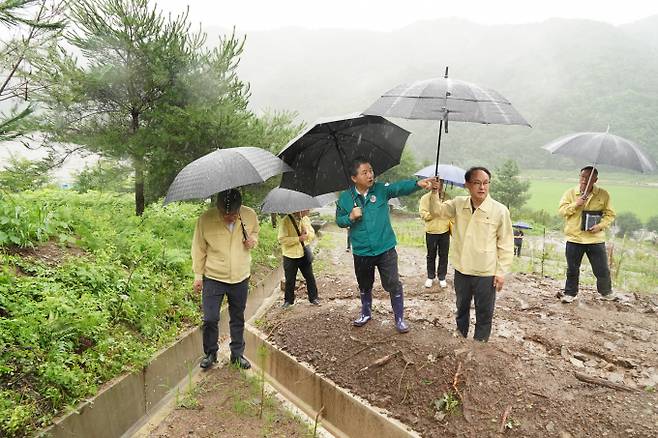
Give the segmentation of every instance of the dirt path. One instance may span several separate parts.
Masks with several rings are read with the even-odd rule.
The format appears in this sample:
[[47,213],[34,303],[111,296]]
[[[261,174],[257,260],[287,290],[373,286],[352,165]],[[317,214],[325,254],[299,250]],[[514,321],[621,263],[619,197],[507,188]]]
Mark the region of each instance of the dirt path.
[[[424,436],[557,436],[562,437],[599,436],[653,437],[658,435],[658,318],[658,296],[626,294],[620,303],[597,301],[595,290],[584,286],[576,303],[564,305],[555,297],[563,282],[532,275],[514,274],[508,278],[504,291],[498,295],[492,335],[489,343],[481,344],[455,335],[452,267],[448,276],[448,289],[426,288],[423,249],[398,247],[401,279],[404,285],[406,315],[412,332],[400,336],[395,330],[388,296],[377,279],[374,290],[373,321],[362,328],[353,328],[350,321],[358,315],[360,306],[351,255],[344,250],[345,231],[330,227],[324,234],[320,252],[316,258],[323,269],[316,274],[323,306],[315,307],[306,304],[304,284],[298,285],[296,305],[286,310],[275,307],[268,313],[266,333],[273,329],[270,340],[322,374],[390,412]],[[390,355],[380,367],[374,362]]]
[[312,437],[313,428],[294,416],[272,395],[266,393],[261,416],[261,387],[259,379],[251,373],[246,373],[226,363],[225,359],[219,364],[203,374],[202,379],[197,383],[188,387],[178,395],[175,402],[176,408],[163,419],[152,431],[139,436],[147,436],[151,438],[186,437],[208,438],[213,437],[252,438],[271,437],[287,438],[292,437],[303,438]]

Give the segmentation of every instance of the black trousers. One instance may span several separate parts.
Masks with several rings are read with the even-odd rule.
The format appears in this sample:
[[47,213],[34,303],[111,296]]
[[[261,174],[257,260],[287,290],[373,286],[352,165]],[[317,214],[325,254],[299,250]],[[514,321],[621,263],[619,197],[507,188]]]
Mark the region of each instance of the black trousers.
[[393,248],[377,256],[363,256],[353,255],[355,272],[360,292],[363,315],[371,316],[372,296],[372,289],[374,280],[375,266],[378,270],[383,288],[389,293],[392,307],[396,320],[403,318],[404,309],[402,284],[399,279],[398,266],[398,256],[395,248]]
[[517,243],[515,240],[514,245],[514,255],[518,257],[520,257],[521,254],[522,244],[521,242]]
[[[445,280],[447,272],[449,247],[450,247],[450,234],[448,230],[447,232],[439,234],[434,234],[426,233],[426,243],[427,253],[426,257],[427,263],[427,279],[434,279],[438,270],[438,278],[440,280]],[[438,269],[436,266],[436,260],[438,254]]]
[[456,305],[457,309],[456,320],[457,327],[460,333],[466,338],[469,330],[471,301],[474,300],[475,304],[476,319],[474,339],[480,341],[488,341],[491,331],[495,305],[496,291],[493,284],[494,276],[478,276],[466,275],[456,270],[455,273],[454,283],[456,295]]
[[315,300],[318,296],[318,292],[316,283],[312,268],[312,262],[309,262],[305,256],[298,258],[290,258],[283,255],[283,264],[285,279],[285,284],[284,297],[285,301],[292,304],[295,299],[295,288],[297,271],[300,271],[306,281],[309,302]]
[[586,244],[582,244],[571,242],[566,242],[565,256],[567,263],[567,272],[565,286],[565,295],[577,296],[579,286],[579,276],[583,255],[586,254],[588,258],[597,281],[597,290],[602,295],[607,295],[612,293],[612,287],[610,274],[607,262],[607,255],[605,243]]
[[203,310],[203,346],[205,354],[216,353],[218,349],[218,331],[219,313],[224,296],[227,296],[229,307],[229,325],[231,341],[229,345],[232,359],[242,356],[245,346],[243,334],[245,321],[244,316],[248,293],[249,278],[234,284],[226,283],[204,277],[203,282],[202,300]]

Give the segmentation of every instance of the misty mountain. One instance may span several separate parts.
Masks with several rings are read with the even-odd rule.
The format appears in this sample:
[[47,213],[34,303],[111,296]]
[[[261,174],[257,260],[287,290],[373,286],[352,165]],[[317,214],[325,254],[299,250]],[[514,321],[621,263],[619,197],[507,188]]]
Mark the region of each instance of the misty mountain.
[[[521,25],[481,25],[455,18],[423,21],[391,32],[335,29],[313,30],[294,28],[248,33],[239,72],[240,77],[251,84],[251,106],[253,110],[292,110],[298,112],[302,120],[311,123],[315,118],[364,110],[385,91],[401,83],[443,75],[446,65],[450,68],[448,76],[495,89],[506,97],[534,127],[482,125],[454,122],[442,141],[442,161],[467,166],[478,163],[494,166],[512,157],[525,167],[563,167],[583,164],[550,154],[539,148],[545,143],[564,134],[580,131],[603,131],[610,125],[610,131],[638,142],[658,159],[658,55],[658,20],[657,16],[619,27],[594,21],[559,19]],[[438,122],[392,119],[412,132],[410,145],[420,160],[433,160],[435,152]],[[209,42],[216,41],[222,29],[207,28]]]

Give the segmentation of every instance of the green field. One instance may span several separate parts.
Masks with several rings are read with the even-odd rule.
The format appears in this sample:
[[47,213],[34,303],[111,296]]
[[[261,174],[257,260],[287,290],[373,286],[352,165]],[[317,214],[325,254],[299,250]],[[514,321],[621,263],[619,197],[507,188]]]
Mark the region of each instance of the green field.
[[[610,193],[613,206],[617,213],[626,212],[631,212],[644,222],[650,217],[658,215],[658,176],[649,177],[645,175],[619,174],[612,174],[600,179],[600,185]],[[525,206],[534,210],[545,210],[551,213],[556,213],[561,196],[567,189],[576,185],[578,180],[575,176],[554,172],[549,175],[540,175],[535,172],[524,172],[523,177],[531,180],[530,192],[531,196]]]

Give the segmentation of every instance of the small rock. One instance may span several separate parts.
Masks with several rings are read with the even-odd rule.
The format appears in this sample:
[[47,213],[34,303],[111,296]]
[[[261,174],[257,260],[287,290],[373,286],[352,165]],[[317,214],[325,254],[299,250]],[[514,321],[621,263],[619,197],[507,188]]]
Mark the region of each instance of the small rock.
[[549,421],[549,422],[545,427],[547,431],[551,433],[555,431],[555,426],[553,422],[551,421]]
[[571,358],[571,354],[569,348],[563,345],[561,348],[560,353],[563,358],[563,359],[568,360]]
[[572,438],[572,436],[569,432],[561,431],[559,436],[561,437],[559,438]]
[[617,347],[614,343],[607,341],[602,345],[607,349],[613,351],[617,349]]
[[594,368],[598,367],[599,364],[597,360],[593,359],[592,359],[585,362],[585,366],[588,367]]
[[620,365],[626,368],[635,368],[639,365],[636,362],[629,358],[621,357],[616,357],[616,362]]
[[589,357],[585,354],[581,352],[577,351],[575,352],[573,352],[573,357],[584,362],[588,361],[589,359]]
[[607,376],[607,380],[608,380],[614,383],[623,383],[624,379],[624,377],[623,373],[611,373]]
[[614,364],[608,363],[603,367],[606,371],[613,371],[617,368],[616,367]]
[[582,361],[573,357],[568,360],[572,363],[570,364],[574,365],[577,368],[584,368],[585,366]]

